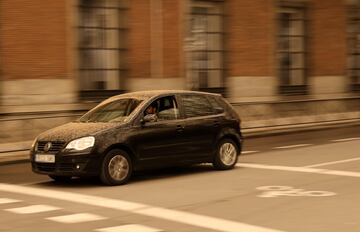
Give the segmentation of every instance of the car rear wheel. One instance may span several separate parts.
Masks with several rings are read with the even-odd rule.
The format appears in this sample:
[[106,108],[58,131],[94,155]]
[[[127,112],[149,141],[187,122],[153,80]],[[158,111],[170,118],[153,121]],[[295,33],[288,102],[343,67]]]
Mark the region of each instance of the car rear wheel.
[[109,185],[118,185],[125,184],[129,179],[132,173],[133,168],[131,160],[129,156],[125,151],[116,149],[117,150],[112,150],[108,152],[103,161],[102,166],[100,177],[101,180],[104,184]]
[[70,176],[63,176],[53,175],[49,175],[50,178],[57,182],[66,182],[70,180],[71,180],[72,177]]
[[221,170],[227,170],[233,168],[237,162],[238,159],[239,149],[235,142],[233,140],[229,139],[224,139],[219,142],[217,149],[214,159],[213,164],[216,169]]

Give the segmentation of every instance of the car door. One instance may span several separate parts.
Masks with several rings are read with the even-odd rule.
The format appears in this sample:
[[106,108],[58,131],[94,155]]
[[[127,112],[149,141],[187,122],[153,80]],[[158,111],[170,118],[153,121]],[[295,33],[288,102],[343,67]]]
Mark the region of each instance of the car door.
[[188,156],[194,159],[202,158],[211,156],[216,145],[215,143],[217,134],[219,133],[221,120],[220,122],[219,116],[214,110],[205,95],[199,94],[185,94],[181,96],[182,107],[184,114],[185,118],[185,124],[184,135],[188,142],[186,147]]
[[[181,116],[175,96],[166,96],[157,99],[147,105],[157,105],[157,120],[152,122],[142,122],[136,135],[135,141],[136,152],[140,161],[153,165],[159,164],[160,165],[175,162],[182,157],[185,153],[183,132],[184,126],[184,120]],[[146,112],[146,108],[145,106],[144,112]]]

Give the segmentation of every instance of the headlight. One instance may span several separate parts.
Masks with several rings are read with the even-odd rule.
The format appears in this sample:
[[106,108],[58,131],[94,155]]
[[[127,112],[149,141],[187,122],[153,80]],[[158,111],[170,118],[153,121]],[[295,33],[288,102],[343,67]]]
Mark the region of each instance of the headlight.
[[75,150],[79,151],[84,150],[88,148],[93,147],[95,142],[95,138],[91,136],[90,137],[86,137],[74,140],[69,143],[66,147],[66,149]]
[[37,142],[37,138],[35,138],[31,146],[31,150],[34,150],[35,147]]

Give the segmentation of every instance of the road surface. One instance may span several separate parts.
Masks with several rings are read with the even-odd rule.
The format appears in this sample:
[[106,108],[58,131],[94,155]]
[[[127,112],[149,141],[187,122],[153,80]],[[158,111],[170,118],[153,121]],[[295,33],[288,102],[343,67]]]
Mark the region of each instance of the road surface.
[[32,174],[29,163],[0,165],[0,231],[13,232],[60,231],[147,232],[204,232],[221,231],[244,232],[275,232],[279,231],[300,232],[308,231],[317,232],[360,231],[360,194],[360,127],[343,128],[249,139],[245,144],[244,152],[235,169],[228,171],[214,171],[210,165],[201,165],[192,167],[160,170],[138,173],[128,185],[111,187],[102,186],[98,180],[88,179],[76,179],[64,184],[55,183],[45,176]]

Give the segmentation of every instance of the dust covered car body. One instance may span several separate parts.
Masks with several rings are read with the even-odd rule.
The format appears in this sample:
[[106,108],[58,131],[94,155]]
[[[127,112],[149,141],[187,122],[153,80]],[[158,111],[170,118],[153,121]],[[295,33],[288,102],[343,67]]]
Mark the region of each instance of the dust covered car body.
[[31,150],[31,156],[32,170],[36,173],[48,175],[55,180],[65,180],[75,176],[99,176],[104,183],[110,185],[116,185],[126,183],[134,171],[142,169],[156,168],[165,166],[202,163],[212,163],[218,169],[232,169],[236,163],[242,147],[242,137],[240,129],[240,120],[236,112],[220,95],[193,91],[167,91],[146,91],[123,94],[109,98],[85,114],[77,121],[60,126],[40,134],[33,143]]

